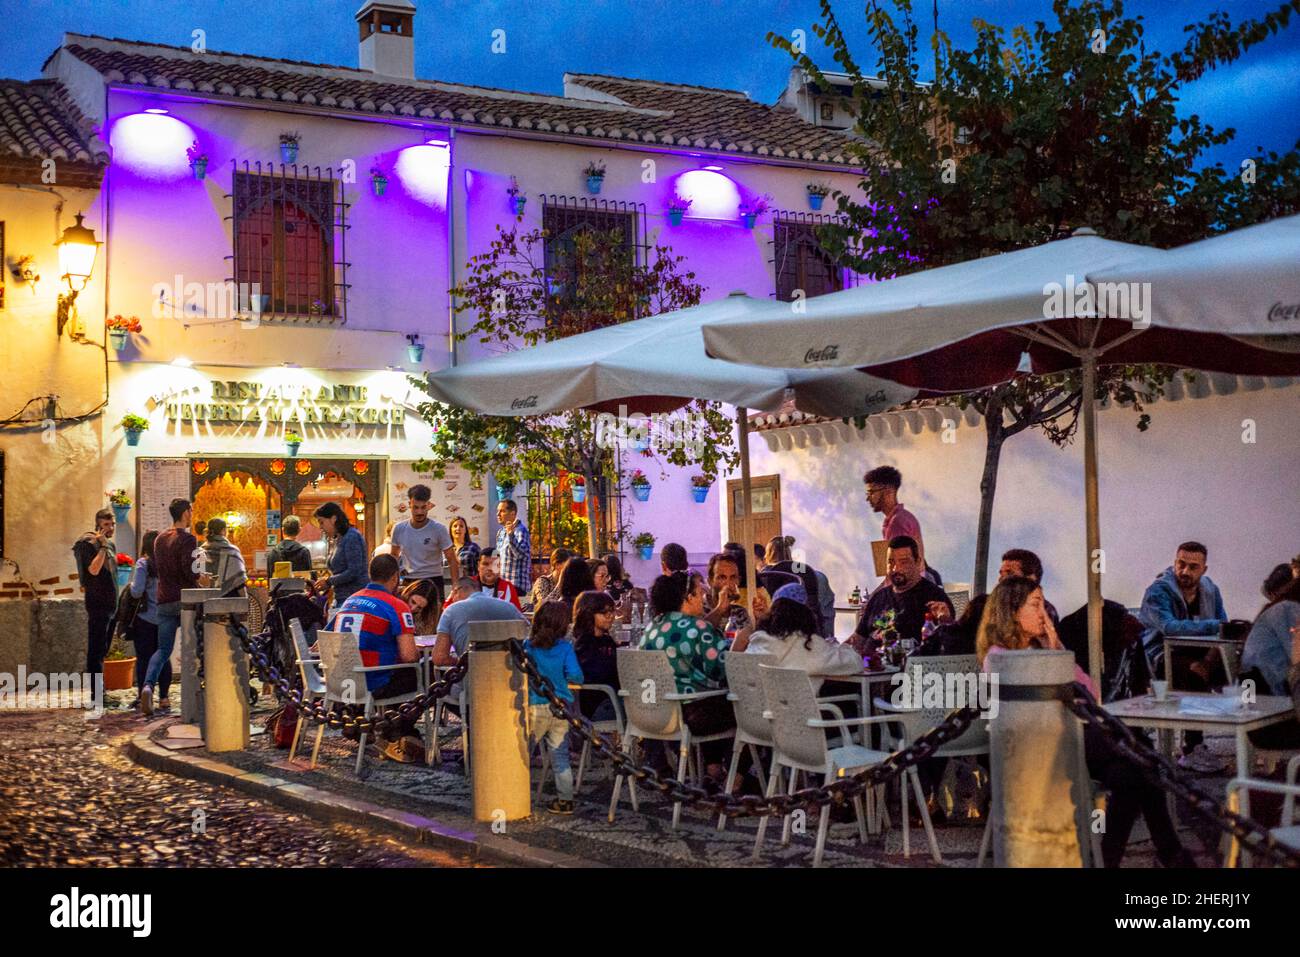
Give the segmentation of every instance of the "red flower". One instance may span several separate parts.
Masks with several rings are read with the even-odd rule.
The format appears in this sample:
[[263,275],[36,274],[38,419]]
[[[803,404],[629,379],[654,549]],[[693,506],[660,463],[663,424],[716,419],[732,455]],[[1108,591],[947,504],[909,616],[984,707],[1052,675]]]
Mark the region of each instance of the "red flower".
[[134,565],[134,559],[124,553],[118,553],[116,556],[116,563],[119,565],[128,567]]

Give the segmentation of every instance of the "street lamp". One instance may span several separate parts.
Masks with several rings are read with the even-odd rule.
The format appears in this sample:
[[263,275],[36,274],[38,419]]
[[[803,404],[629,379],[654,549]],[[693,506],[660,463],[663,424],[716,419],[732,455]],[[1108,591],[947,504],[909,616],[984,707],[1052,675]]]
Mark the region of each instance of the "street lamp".
[[76,224],[65,229],[58,244],[61,277],[68,285],[69,293],[58,296],[57,331],[60,336],[70,317],[72,308],[79,292],[83,290],[92,272],[98,248],[101,244],[96,239],[94,231],[82,224],[84,214],[76,213]]

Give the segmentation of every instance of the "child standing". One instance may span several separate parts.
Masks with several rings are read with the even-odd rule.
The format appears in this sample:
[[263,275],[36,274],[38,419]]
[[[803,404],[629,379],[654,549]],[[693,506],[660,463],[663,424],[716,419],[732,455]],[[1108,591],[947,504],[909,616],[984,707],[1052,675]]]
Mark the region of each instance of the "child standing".
[[[525,644],[525,650],[540,672],[550,683],[556,695],[571,705],[574,697],[568,687],[569,683],[582,683],[584,679],[572,644],[565,637],[569,622],[569,611],[566,603],[559,601],[547,601],[535,612],[529,640]],[[574,812],[574,790],[568,743],[569,726],[566,720],[554,715],[547,700],[538,689],[530,686],[529,693],[531,737],[535,740],[544,739],[550,754],[555,774],[557,796],[548,807],[549,812],[568,815]]]

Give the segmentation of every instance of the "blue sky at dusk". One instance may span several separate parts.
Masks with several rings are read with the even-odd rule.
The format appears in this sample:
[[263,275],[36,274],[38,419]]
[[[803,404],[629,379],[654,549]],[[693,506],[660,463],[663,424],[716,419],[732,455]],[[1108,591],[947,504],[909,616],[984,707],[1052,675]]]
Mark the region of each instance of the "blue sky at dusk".
[[[773,102],[783,89],[791,61],[764,40],[769,29],[787,35],[816,21],[819,4],[809,0],[416,0],[416,70],[421,78],[547,93],[561,93],[563,72],[593,72],[739,89],[764,102]],[[193,29],[204,29],[209,49],[350,66],[357,66],[357,34],[353,16],[363,0],[97,0],[0,0],[0,77],[33,78],[66,31],[189,46]],[[1212,126],[1237,128],[1236,144],[1216,151],[1210,158],[1234,167],[1258,145],[1281,151],[1293,146],[1300,134],[1300,21],[1224,70],[1217,71],[1185,89],[1181,112],[1198,114]],[[1131,0],[1126,9],[1146,18],[1148,46],[1168,51],[1182,45],[1182,27],[1226,7],[1235,21],[1258,16],[1282,3],[1277,0]],[[1053,19],[1050,0],[939,0],[939,23],[957,45],[967,46],[973,38],[971,19],[978,16],[1006,27]],[[833,4],[865,71],[875,66],[867,48],[860,0]],[[922,50],[928,50],[930,0],[916,3],[923,26]],[[827,69],[835,65],[809,32],[814,58]],[[506,53],[492,53],[493,30],[506,30]]]

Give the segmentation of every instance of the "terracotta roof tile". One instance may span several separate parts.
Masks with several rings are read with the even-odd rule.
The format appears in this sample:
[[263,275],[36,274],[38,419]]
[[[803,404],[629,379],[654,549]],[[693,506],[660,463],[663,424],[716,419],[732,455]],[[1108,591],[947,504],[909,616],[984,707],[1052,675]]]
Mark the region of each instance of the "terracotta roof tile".
[[34,160],[52,159],[96,165],[105,165],[109,158],[107,148],[94,134],[89,124],[67,97],[61,83],[51,80],[21,81],[0,79],[0,157]]

